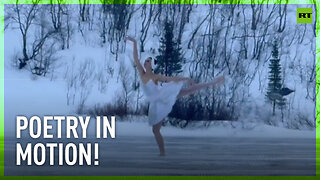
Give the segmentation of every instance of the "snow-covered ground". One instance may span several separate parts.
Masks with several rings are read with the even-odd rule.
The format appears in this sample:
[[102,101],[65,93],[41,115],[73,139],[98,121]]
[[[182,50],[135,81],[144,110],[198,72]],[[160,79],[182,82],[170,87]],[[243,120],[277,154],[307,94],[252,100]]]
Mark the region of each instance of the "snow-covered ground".
[[[75,112],[76,106],[67,106],[65,94],[65,82],[61,80],[50,81],[50,78],[41,77],[37,77],[37,81],[32,79],[27,71],[12,70],[8,68],[5,72],[5,129],[6,135],[14,136],[15,132],[15,116],[18,115],[30,116],[35,115],[39,116],[50,115],[77,115]],[[288,129],[281,127],[270,126],[260,123],[247,123],[243,129],[243,124],[239,122],[218,121],[219,122],[213,122],[210,127],[206,128],[202,126],[202,122],[193,123],[193,126],[183,129],[166,125],[162,130],[164,136],[177,136],[188,137],[192,136],[207,137],[268,137],[291,138],[315,138],[316,132],[315,130],[298,130]],[[151,128],[148,124],[147,116],[132,116],[121,119],[116,119],[116,136],[153,136]],[[91,122],[89,125],[89,129],[88,133],[92,135],[95,133],[95,122]]]
[[[208,128],[189,128],[183,129],[170,126],[163,127],[161,130],[164,136],[185,137],[239,137],[251,137],[258,138],[262,137],[281,138],[315,138],[316,134],[315,130],[295,130],[278,127],[270,126],[262,124],[252,124],[253,127],[249,129],[243,129],[238,123],[232,123],[239,127],[232,128],[229,122],[221,123],[222,122],[212,125]],[[147,122],[117,122],[117,135],[120,136],[124,135],[145,136],[153,136],[151,128],[147,124]]]

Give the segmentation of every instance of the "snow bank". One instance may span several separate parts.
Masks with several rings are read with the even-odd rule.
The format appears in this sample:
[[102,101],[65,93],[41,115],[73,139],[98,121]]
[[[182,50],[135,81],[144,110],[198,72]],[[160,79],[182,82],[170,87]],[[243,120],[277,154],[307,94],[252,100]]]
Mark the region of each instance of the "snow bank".
[[[190,128],[182,129],[170,126],[166,126],[161,129],[161,131],[164,137],[168,137],[172,136],[179,137],[179,136],[184,137],[243,137],[255,137],[286,138],[316,138],[316,130],[295,130],[278,127],[270,126],[262,124],[255,124],[253,128],[248,129],[244,129],[239,127],[233,128],[231,126],[213,125],[208,128]],[[148,126],[147,122],[116,122],[116,130],[117,136],[153,136],[152,131],[152,127]]]

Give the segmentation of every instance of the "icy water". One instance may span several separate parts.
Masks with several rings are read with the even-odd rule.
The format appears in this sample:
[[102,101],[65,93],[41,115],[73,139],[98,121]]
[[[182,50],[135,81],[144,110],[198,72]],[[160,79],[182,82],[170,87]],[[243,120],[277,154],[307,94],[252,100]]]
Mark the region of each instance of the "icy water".
[[[4,169],[5,175],[75,175],[79,176],[88,175],[115,175],[128,176],[133,175],[137,176],[154,175],[217,175],[221,176],[254,175],[286,175],[295,176],[297,175],[316,176],[316,139],[290,138],[248,138],[220,137],[214,138],[202,137],[165,137],[165,142],[167,154],[165,157],[159,157],[157,146],[153,137],[147,137],[121,136],[114,139],[99,140],[99,166],[59,166],[57,165],[51,166],[47,163],[43,166],[15,166],[15,142],[7,138],[5,142],[5,165]],[[68,142],[80,143],[80,140],[68,140]]]

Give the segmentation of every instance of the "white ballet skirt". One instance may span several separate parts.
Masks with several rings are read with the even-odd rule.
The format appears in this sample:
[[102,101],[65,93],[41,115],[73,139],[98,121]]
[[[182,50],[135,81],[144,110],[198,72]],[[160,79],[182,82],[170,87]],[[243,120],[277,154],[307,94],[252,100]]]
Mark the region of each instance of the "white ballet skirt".
[[160,122],[171,112],[172,108],[176,101],[178,95],[182,88],[184,84],[184,82],[183,81],[179,82],[175,82],[163,83],[162,86],[156,85],[153,80],[150,80],[145,84],[141,82],[143,91],[149,102],[149,108],[148,113],[149,125],[152,126]]

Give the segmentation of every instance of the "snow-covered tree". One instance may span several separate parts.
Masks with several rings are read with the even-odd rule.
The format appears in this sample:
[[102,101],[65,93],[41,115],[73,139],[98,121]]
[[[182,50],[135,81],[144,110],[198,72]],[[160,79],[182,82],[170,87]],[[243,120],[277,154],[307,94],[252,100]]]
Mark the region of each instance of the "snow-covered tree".
[[268,90],[266,95],[269,102],[271,102],[271,103],[273,107],[273,115],[275,115],[275,108],[277,104],[282,110],[286,104],[286,100],[280,93],[282,85],[281,82],[282,82],[281,71],[281,67],[280,60],[279,56],[278,43],[275,41],[273,45],[272,55],[272,59],[270,59],[269,69],[270,69],[269,73],[269,77]]
[[182,56],[181,52],[181,48],[177,42],[175,41],[173,31],[173,26],[172,22],[168,21],[166,23],[165,21],[165,26],[164,31],[165,29],[164,35],[160,40],[161,46],[160,44],[159,52],[160,54],[156,57],[158,66],[155,72],[165,74],[166,76],[170,76],[182,72],[181,68],[182,68],[181,62],[182,63],[184,59]]

